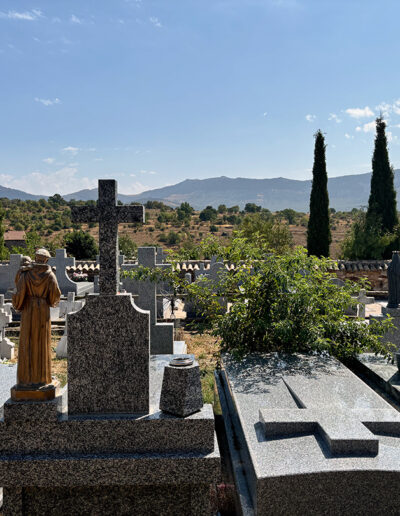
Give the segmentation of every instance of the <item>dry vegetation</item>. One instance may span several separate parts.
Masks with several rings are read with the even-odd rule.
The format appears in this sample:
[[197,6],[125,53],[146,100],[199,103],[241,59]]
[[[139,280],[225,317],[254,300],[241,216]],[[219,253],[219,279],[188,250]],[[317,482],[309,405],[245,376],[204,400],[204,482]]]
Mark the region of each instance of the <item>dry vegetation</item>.
[[[234,230],[246,214],[238,211],[238,207],[227,208],[224,212],[219,212],[213,220],[200,220],[200,211],[195,211],[187,217],[179,221],[178,211],[158,203],[162,207],[152,208],[146,208],[146,221],[144,225],[132,224],[120,224],[119,231],[120,235],[128,235],[138,246],[149,245],[161,245],[166,248],[176,249],[186,244],[195,245],[211,234],[215,235],[223,245],[228,243]],[[6,231],[14,229],[37,233],[43,243],[52,250],[63,246],[63,239],[66,234],[76,229],[82,229],[98,240],[98,224],[72,224],[70,217],[70,206],[63,203],[40,201],[11,201],[1,198],[0,203],[5,210],[5,218],[4,223]],[[290,210],[284,210],[270,215],[285,223],[290,223],[289,227],[296,245],[305,245],[308,219],[308,215]],[[340,246],[354,219],[354,213],[335,212],[331,214],[332,239],[331,258],[338,258],[340,253]],[[284,212],[291,212],[290,217]]]

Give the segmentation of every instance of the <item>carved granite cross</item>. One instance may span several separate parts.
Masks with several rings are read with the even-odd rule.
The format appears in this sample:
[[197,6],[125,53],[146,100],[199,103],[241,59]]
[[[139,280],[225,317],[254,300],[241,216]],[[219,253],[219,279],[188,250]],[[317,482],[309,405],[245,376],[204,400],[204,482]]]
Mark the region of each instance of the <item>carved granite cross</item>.
[[259,413],[260,421],[263,425],[266,436],[274,438],[286,436],[287,437],[303,433],[318,433],[325,442],[333,455],[377,455],[379,448],[379,437],[373,433],[385,433],[400,436],[400,414],[391,408],[385,409],[353,409],[334,406],[324,408],[271,409],[261,409]]
[[117,205],[117,180],[99,180],[98,185],[98,201],[97,206],[72,206],[72,220],[75,222],[99,222],[99,237],[100,267],[99,282],[100,294],[106,294],[113,295],[117,294],[119,287],[118,246],[118,223],[144,222],[144,206],[129,206]]

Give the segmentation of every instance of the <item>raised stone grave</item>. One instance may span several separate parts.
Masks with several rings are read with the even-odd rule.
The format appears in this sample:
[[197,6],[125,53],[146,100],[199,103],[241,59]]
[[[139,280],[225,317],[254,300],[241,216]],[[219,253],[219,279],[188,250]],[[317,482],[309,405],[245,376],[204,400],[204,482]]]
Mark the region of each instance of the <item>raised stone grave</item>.
[[237,488],[243,514],[396,514],[400,500],[398,485],[400,478],[400,414],[336,359],[325,356],[301,355],[255,354],[238,363],[228,355],[223,356],[223,371],[216,376]]
[[69,341],[68,384],[53,401],[33,402],[16,402],[9,400],[4,404],[4,419],[0,420],[0,485],[4,486],[4,516],[15,515],[71,514],[210,515],[210,487],[219,477],[219,453],[215,437],[212,407],[206,404],[198,412],[186,417],[173,416],[158,410],[163,370],[171,356],[150,356],[150,314],[136,307],[130,294],[118,294],[117,221],[121,212],[125,221],[143,221],[144,209],[137,206],[116,206],[116,181],[100,180],[99,185],[99,213],[93,212],[92,219],[100,213],[100,295],[88,295],[85,306],[78,312],[69,315]]
[[[138,295],[136,302],[139,307],[150,312],[151,354],[165,354],[174,353],[174,327],[172,323],[157,323],[157,283],[149,281],[140,281],[129,278],[123,278],[122,284],[124,289],[128,292]],[[138,264],[123,264],[121,268],[126,271],[135,270],[140,266],[166,269],[172,266],[169,264],[156,263],[156,248],[152,247],[140,247],[138,250]]]

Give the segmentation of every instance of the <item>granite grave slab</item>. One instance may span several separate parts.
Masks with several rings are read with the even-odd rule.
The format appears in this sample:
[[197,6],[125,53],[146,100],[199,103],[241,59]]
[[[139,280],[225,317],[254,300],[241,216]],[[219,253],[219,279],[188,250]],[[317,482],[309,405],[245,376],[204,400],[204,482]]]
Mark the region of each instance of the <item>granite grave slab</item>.
[[[397,486],[400,476],[400,421],[398,412],[343,365],[330,356],[255,354],[238,363],[228,355],[223,356],[223,370],[218,376],[218,388],[226,422],[230,421],[231,443],[236,443],[231,450],[232,457],[236,454],[235,473],[242,507],[246,507],[246,514],[371,514],[372,506],[376,514],[394,514],[400,501]],[[382,497],[383,485],[387,496]]]

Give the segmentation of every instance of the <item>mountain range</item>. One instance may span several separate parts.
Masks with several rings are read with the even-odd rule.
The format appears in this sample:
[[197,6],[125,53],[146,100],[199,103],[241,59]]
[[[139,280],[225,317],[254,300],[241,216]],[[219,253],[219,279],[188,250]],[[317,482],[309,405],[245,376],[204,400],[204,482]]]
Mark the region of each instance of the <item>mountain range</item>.
[[[188,179],[174,185],[146,191],[135,195],[129,195],[119,194],[118,199],[124,203],[138,202],[143,203],[150,200],[161,201],[171,206],[178,206],[183,202],[187,202],[198,210],[208,205],[216,207],[222,203],[228,206],[239,205],[241,209],[248,203],[255,203],[273,211],[291,208],[297,211],[307,212],[309,207],[309,201],[311,186],[311,180],[296,180],[281,178],[261,179],[239,178],[222,177],[203,179]],[[367,205],[370,189],[371,173],[365,173],[329,178],[328,183],[330,206],[336,210],[347,211]],[[37,200],[46,196],[34,195],[21,191],[0,186],[0,198],[5,197],[10,199]],[[67,200],[75,199],[84,201],[97,199],[97,188],[83,190],[62,196]],[[394,170],[394,182],[398,199],[400,199],[400,170]]]

